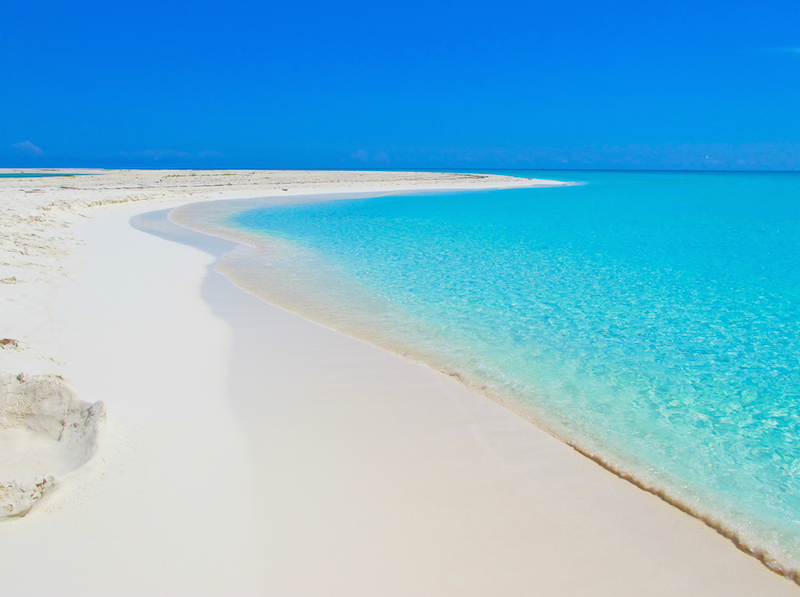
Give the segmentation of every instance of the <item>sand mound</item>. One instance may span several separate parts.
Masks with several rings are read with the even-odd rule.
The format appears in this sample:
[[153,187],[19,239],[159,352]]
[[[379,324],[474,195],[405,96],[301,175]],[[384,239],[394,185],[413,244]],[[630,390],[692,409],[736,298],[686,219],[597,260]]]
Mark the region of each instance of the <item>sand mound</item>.
[[102,402],[90,404],[78,399],[72,386],[59,376],[49,375],[26,377],[0,374],[0,519],[26,515],[39,499],[56,487],[60,479],[87,463],[95,453],[100,428],[105,419],[105,410]]

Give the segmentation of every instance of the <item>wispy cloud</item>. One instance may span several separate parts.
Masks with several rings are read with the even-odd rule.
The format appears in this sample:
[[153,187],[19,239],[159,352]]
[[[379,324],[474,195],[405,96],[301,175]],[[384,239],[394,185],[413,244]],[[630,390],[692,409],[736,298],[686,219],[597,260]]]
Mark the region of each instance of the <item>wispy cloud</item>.
[[185,152],[168,149],[152,149],[150,150],[146,150],[135,152],[129,155],[140,157],[150,157],[154,159],[160,159],[165,157],[178,158],[187,158],[194,157],[190,154]]
[[29,141],[24,141],[17,143],[13,144],[12,146],[17,152],[29,155],[33,155],[42,156],[45,152],[39,147],[35,145]]
[[363,161],[365,163],[369,161],[369,157],[367,151],[363,149],[359,149],[351,154],[351,158]]
[[209,150],[201,151],[196,154],[172,149],[148,149],[134,152],[121,151],[120,155],[129,158],[150,158],[157,160],[166,158],[179,159],[203,158],[204,159],[224,157],[224,154],[215,150]]
[[765,52],[774,54],[795,55],[800,57],[800,46],[796,47],[781,47],[769,48],[765,50]]
[[[350,154],[350,160],[356,160],[364,163],[389,164],[391,160],[390,156],[384,151],[377,151],[371,156],[367,150],[363,149],[358,149]],[[342,158],[342,162],[347,162],[348,158]]]
[[391,151],[392,166],[400,168],[500,168],[537,169],[541,168],[594,169],[621,169],[728,170],[777,170],[800,171],[800,142],[755,142],[734,144],[714,143],[687,143],[608,145],[596,144],[580,146],[444,146],[412,147],[392,146]]

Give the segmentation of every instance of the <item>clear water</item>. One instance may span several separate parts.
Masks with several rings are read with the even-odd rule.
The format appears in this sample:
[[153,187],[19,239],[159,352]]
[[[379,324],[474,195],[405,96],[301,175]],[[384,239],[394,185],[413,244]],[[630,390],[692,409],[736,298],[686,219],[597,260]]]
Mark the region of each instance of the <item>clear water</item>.
[[0,178],[34,178],[38,177],[73,176],[79,176],[74,174],[52,173],[44,173],[38,172],[34,173],[26,172],[15,172],[13,173],[0,173]]
[[[575,444],[718,525],[753,548],[766,551],[776,566],[795,570],[800,559],[800,173],[549,173],[536,171],[529,176],[584,181],[587,185],[562,188],[397,196],[240,210],[228,215],[227,226],[297,249],[297,254],[312,255],[361,296],[373,297],[379,310],[377,333],[421,357],[506,401]],[[340,318],[359,318],[359,309],[344,309],[348,294],[317,287],[314,299],[340,311]]]

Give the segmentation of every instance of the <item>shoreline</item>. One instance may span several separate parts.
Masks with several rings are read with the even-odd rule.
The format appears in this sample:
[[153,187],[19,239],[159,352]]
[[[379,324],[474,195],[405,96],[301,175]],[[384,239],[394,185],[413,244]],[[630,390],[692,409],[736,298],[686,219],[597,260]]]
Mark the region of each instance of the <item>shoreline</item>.
[[[645,473],[633,470],[591,446],[590,442],[566,433],[529,405],[523,406],[517,397],[488,387],[468,371],[456,371],[440,358],[429,355],[430,351],[392,345],[383,334],[369,325],[341,325],[340,319],[331,314],[303,303],[292,302],[291,297],[266,290],[258,283],[229,265],[222,263],[224,255],[219,253],[215,270],[220,272],[240,289],[316,325],[425,366],[438,373],[451,377],[470,391],[480,394],[532,424],[616,476],[657,497],[667,504],[700,521],[727,539],[739,550],[760,562],[771,571],[800,585],[800,571],[795,565],[780,560],[757,540],[752,538],[752,532],[740,529],[736,520],[727,519],[691,496],[681,495],[677,489],[656,481]],[[280,252],[282,243],[274,239],[261,239],[254,235],[236,231],[213,221],[218,217],[215,202],[199,204],[188,204],[171,211],[165,218],[179,226],[236,244],[262,250],[268,247],[271,253]],[[233,213],[254,209],[262,205],[272,205],[269,198],[239,202]],[[323,195],[309,196],[300,203],[363,197],[338,195],[327,197]],[[279,276],[281,272],[272,272],[272,277]]]
[[[477,393],[465,384],[425,365],[414,362],[381,348],[335,331],[329,328],[321,326],[280,306],[276,307],[260,299],[250,291],[242,289],[228,279],[220,280],[221,274],[215,271],[210,275],[216,277],[216,287],[230,285],[247,294],[248,298],[241,298],[236,301],[248,301],[254,309],[275,310],[282,312],[281,319],[300,320],[305,327],[314,329],[314,337],[318,343],[320,336],[332,336],[338,338],[334,341],[338,346],[338,350],[342,350],[341,344],[360,346],[363,351],[359,358],[364,358],[364,353],[378,353],[384,358],[400,362],[405,369],[412,370],[417,374],[436,379],[438,385],[443,384],[450,386],[451,400],[467,401],[467,405],[462,402],[459,406],[463,416],[463,409],[477,409],[480,413],[473,413],[471,433],[486,434],[481,441],[482,447],[492,453],[492,461],[504,467],[511,465],[511,469],[524,468],[534,466],[537,482],[546,481],[546,485],[551,486],[574,476],[583,477],[581,484],[588,483],[594,485],[593,490],[579,497],[579,501],[586,500],[580,508],[581,514],[573,511],[565,518],[575,524],[575,518],[581,518],[579,525],[581,529],[581,543],[589,537],[589,544],[596,542],[600,537],[591,538],[592,533],[591,529],[597,530],[596,525],[603,526],[603,532],[613,535],[621,532],[619,528],[612,530],[605,526],[605,522],[598,521],[593,514],[586,515],[585,510],[590,502],[594,508],[602,509],[607,508],[614,512],[610,516],[608,511],[604,512],[604,516],[614,519],[617,525],[628,528],[623,534],[629,532],[631,527],[639,528],[649,525],[663,526],[662,531],[663,535],[654,540],[658,543],[665,541],[650,553],[657,553],[659,558],[669,559],[676,556],[670,553],[675,547],[674,542],[680,543],[687,538],[681,535],[692,527],[690,532],[694,534],[698,531],[702,534],[708,533],[715,538],[700,551],[710,550],[713,552],[716,548],[712,546],[715,541],[722,538],[695,517],[690,517],[694,524],[683,527],[678,520],[686,520],[679,511],[657,497],[652,502],[648,499],[640,501],[645,495],[652,499],[655,495],[641,492],[624,478],[605,468],[595,467],[596,462],[587,458],[559,439],[552,436],[547,432],[534,426],[514,413],[482,394]],[[542,449],[542,444],[555,451],[555,462],[549,463],[556,471],[551,470],[542,475],[541,463],[534,463],[535,458],[531,451],[533,447],[529,442],[535,443],[537,451]],[[637,555],[628,552],[623,558],[619,553],[615,553],[611,560],[598,567],[612,572],[624,561],[630,564],[637,560]],[[613,594],[641,594],[643,586],[634,589],[635,581],[627,577],[624,582],[614,590]],[[248,328],[256,318],[251,316],[231,315],[232,308],[228,305],[226,318],[234,328],[234,337],[237,337],[236,324],[231,322],[232,317],[239,321],[240,328],[245,322]],[[654,592],[654,594],[695,594],[687,587],[681,591]],[[767,574],[772,574],[752,557],[742,554],[743,558],[753,563]],[[514,426],[516,433],[520,434],[510,442],[506,436],[509,426]],[[495,429],[483,427],[484,416],[494,420]],[[526,584],[516,587],[521,591],[523,587],[530,588],[535,586],[536,581],[528,577]],[[560,540],[539,537],[538,541],[551,546]],[[251,342],[243,352],[258,354],[258,348]],[[781,584],[791,592],[797,589],[790,581],[784,579]],[[637,548],[647,550],[654,537],[647,537],[644,544],[639,544]],[[586,587],[570,587],[570,594],[582,594]],[[697,594],[715,594],[715,588],[710,585]],[[247,379],[249,374],[240,370],[233,375],[237,379]],[[647,569],[648,564],[641,561],[649,558],[640,558],[634,568]],[[692,537],[690,550],[694,551],[698,546],[693,542],[700,540],[699,534]],[[562,507],[552,502],[545,498],[544,502],[547,508]],[[719,594],[735,594],[736,590],[732,585]],[[421,413],[425,413],[427,407],[417,401],[416,405]],[[721,563],[704,561],[699,566],[708,565],[712,567]],[[562,541],[565,528],[559,528],[557,534]],[[199,247],[203,245],[203,240],[189,243],[193,246]],[[601,495],[600,504],[594,502],[592,496]],[[369,363],[359,363],[363,368],[372,369]],[[653,590],[652,578],[648,578],[648,587]],[[722,539],[723,543],[730,547],[728,539]],[[210,304],[214,304],[214,297],[208,297]],[[576,466],[581,468],[580,473],[573,470]],[[744,565],[744,561],[737,563],[737,568]],[[698,553],[694,553],[694,557],[704,558]],[[586,464],[596,470],[583,468]],[[538,497],[540,507],[542,498],[541,493]],[[667,515],[667,510],[678,516]],[[476,592],[476,594],[489,594],[486,587],[486,593]],[[218,304],[226,302],[217,298]],[[611,505],[606,500],[619,503]],[[590,561],[594,556],[584,556]],[[253,330],[249,329],[246,333],[253,334]],[[530,475],[531,471],[527,470],[525,476]],[[574,477],[567,482],[574,483]],[[509,589],[512,594],[516,594],[513,589]],[[407,371],[402,377],[410,375]],[[541,452],[535,456],[541,458]],[[518,477],[515,482],[522,482]],[[630,515],[629,520],[622,520]],[[675,532],[675,525],[680,528]],[[398,380],[394,380],[398,384],[402,384]],[[787,588],[783,582],[789,583]],[[497,427],[502,429],[499,434]],[[629,488],[634,492],[629,494]],[[658,565],[664,565],[661,560]],[[587,561],[585,565],[592,566]],[[685,544],[682,549],[689,546]],[[566,573],[562,569],[560,573]],[[664,567],[669,568],[671,564]]]
[[[711,529],[606,471],[522,419],[439,373],[301,319],[241,291],[213,270],[208,254],[132,230],[129,217],[193,201],[194,196],[82,211],[93,218],[73,227],[76,254],[64,265],[68,282],[46,288],[38,308],[56,307],[54,362],[27,360],[75,378],[82,397],[106,400],[110,423],[109,442],[93,465],[97,469],[41,503],[28,517],[0,527],[4,575],[17,594],[143,594],[262,594],[266,590],[295,594],[324,590],[330,594],[495,594],[500,583],[506,594],[526,594],[537,588],[547,594],[797,594],[797,587],[736,550]],[[53,578],[33,579],[42,565],[54,571]],[[257,397],[270,387],[267,403]],[[308,586],[315,574],[320,586]]]
[[[68,275],[65,263],[83,241],[72,233],[75,226],[99,207],[140,202],[175,205],[218,200],[255,198],[271,195],[281,202],[292,201],[295,196],[313,194],[413,192],[417,190],[566,186],[570,183],[496,175],[436,173],[349,171],[251,171],[117,170],[92,171],[81,169],[58,169],[65,175],[34,178],[0,178],[0,287],[4,292],[4,335],[21,343],[19,351],[4,350],[5,371],[23,369],[30,373],[58,373],[54,358],[58,348],[47,328],[46,311],[42,308],[52,288],[62,284]],[[0,173],[11,172],[15,169],[0,169]],[[56,169],[47,169],[49,175]]]

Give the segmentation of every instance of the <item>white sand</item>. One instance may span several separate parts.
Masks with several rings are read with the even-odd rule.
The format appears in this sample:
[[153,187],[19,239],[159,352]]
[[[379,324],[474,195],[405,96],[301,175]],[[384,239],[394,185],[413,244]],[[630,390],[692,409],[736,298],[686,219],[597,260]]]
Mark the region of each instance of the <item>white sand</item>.
[[105,418],[103,402],[99,401],[93,405],[80,400],[68,382],[55,375],[26,377],[22,374],[15,376],[0,372],[0,521],[6,518],[26,515],[36,503],[91,460],[95,455]]
[[[0,524],[0,588],[8,595],[754,595],[798,595],[800,588],[773,573],[706,526],[608,472],[516,416],[440,374],[315,325],[243,293],[216,272],[208,275],[211,255],[131,228],[132,215],[220,195],[191,188],[146,203],[42,213],[21,191],[0,190],[3,223],[18,236],[4,248],[1,278],[17,277],[25,283],[0,285],[2,337],[16,338],[27,349],[0,352],[4,372],[57,373],[73,381],[82,400],[106,402],[108,423],[99,455],[24,517]],[[92,203],[122,194],[126,174],[112,174],[102,182],[71,180],[95,190],[65,191]],[[353,180],[316,186],[316,190],[366,190]],[[267,195],[240,183],[230,197]],[[315,173],[287,173],[311,182]],[[40,178],[15,187],[46,185]],[[164,173],[134,173],[142,179]]]

